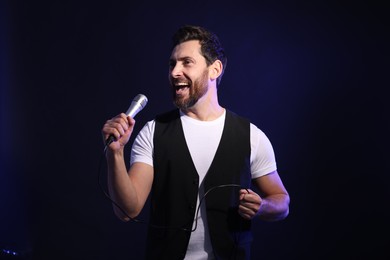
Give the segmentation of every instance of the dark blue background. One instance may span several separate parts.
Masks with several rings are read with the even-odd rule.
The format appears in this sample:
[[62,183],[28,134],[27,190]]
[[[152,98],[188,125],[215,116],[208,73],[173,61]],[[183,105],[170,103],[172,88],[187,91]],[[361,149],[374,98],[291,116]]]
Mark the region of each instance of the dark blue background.
[[[314,1],[310,2],[270,1],[207,1],[167,3],[133,2],[4,1],[0,4],[1,36],[1,155],[0,204],[0,249],[7,249],[38,259],[142,259],[146,226],[134,223],[123,223],[114,216],[111,205],[98,185],[99,164],[103,149],[100,131],[106,119],[126,110],[135,94],[144,93],[150,102],[137,117],[136,132],[157,113],[173,108],[168,88],[168,63],[171,35],[182,24],[204,25],[218,34],[228,54],[228,65],[219,90],[221,105],[249,118],[267,134],[274,146],[279,172],[291,196],[291,210],[288,219],[275,223],[254,222],[254,259],[388,259],[389,209],[389,142],[388,59],[388,28],[384,26],[388,9],[375,2]],[[103,163],[100,175],[105,188],[106,171]],[[139,218],[148,220],[147,208]]]

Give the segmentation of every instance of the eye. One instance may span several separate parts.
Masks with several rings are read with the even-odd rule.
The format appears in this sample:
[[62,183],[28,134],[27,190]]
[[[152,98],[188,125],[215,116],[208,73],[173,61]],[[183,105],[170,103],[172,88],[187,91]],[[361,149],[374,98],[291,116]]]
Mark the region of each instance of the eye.
[[187,59],[183,60],[183,65],[189,65],[193,63],[191,59]]

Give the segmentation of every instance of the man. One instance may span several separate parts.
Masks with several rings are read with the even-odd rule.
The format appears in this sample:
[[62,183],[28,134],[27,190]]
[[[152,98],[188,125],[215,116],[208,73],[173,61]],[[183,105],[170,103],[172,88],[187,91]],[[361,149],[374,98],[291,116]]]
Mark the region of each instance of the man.
[[[170,59],[169,77],[174,103],[177,108],[161,115],[146,124],[137,136],[132,147],[130,166],[129,171],[125,165],[124,148],[130,138],[135,123],[134,119],[122,113],[106,122],[102,130],[104,141],[112,134],[117,139],[107,147],[106,156],[108,167],[108,183],[110,196],[122,209],[114,207],[115,214],[125,222],[135,217],[141,212],[148,197],[151,193],[150,223],[148,233],[146,259],[250,259],[251,231],[251,219],[258,218],[268,221],[282,220],[288,215],[290,198],[277,172],[273,148],[263,132],[247,120],[219,105],[217,92],[227,61],[224,51],[216,35],[202,27],[194,26],[182,26],[173,37],[173,47]],[[256,192],[251,189],[252,184]]]

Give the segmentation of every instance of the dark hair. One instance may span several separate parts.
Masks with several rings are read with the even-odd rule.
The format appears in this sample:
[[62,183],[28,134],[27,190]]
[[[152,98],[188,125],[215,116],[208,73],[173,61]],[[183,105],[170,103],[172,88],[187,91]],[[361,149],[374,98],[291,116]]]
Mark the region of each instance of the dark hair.
[[219,60],[222,62],[223,68],[221,75],[217,78],[217,86],[219,85],[227,64],[227,58],[224,49],[221,44],[216,34],[204,28],[199,26],[186,25],[179,28],[173,36],[172,41],[173,44],[172,49],[177,45],[187,41],[194,40],[198,40],[201,46],[201,54],[205,57],[207,66],[211,65],[213,63],[217,60]]

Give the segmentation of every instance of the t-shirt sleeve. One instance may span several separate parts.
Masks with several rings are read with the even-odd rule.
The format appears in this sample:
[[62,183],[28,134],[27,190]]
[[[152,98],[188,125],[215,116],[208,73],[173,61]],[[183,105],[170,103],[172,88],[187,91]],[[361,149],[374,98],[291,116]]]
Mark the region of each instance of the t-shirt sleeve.
[[153,144],[154,128],[155,124],[154,120],[147,122],[141,130],[136,137],[132,146],[130,158],[130,165],[131,165],[136,162],[142,162],[150,165],[153,166]]
[[272,145],[270,141],[263,131],[262,131],[255,125],[251,124],[251,129],[250,127],[251,135],[251,169],[252,179],[260,177],[270,173],[276,170],[277,168],[274,151]]

